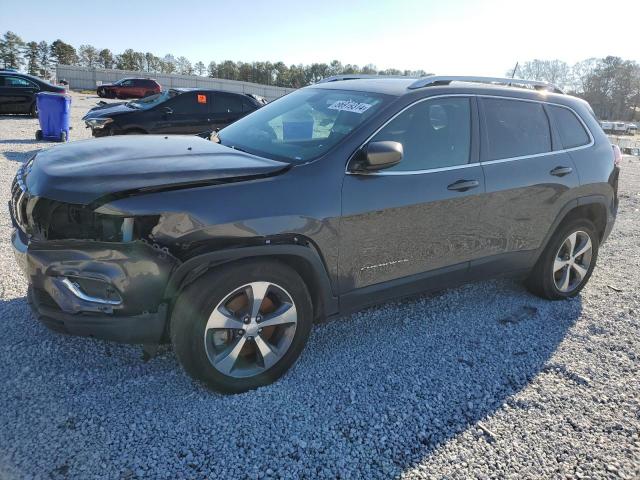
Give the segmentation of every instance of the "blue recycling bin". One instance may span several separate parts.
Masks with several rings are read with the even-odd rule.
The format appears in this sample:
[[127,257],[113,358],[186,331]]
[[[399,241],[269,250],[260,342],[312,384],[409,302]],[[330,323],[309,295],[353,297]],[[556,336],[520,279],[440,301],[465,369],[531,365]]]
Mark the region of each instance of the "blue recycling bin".
[[44,139],[63,142],[69,140],[70,122],[70,109],[71,99],[69,95],[47,92],[39,92],[36,96],[36,101],[37,105],[40,128],[36,133],[36,139],[40,140]]

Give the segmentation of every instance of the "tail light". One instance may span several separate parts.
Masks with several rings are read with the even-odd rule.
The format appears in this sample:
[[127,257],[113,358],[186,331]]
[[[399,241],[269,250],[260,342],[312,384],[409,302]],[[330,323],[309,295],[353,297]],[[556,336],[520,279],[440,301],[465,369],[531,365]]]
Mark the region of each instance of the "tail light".
[[616,145],[612,144],[612,147],[614,155],[614,164],[617,168],[621,166],[622,158],[622,154],[620,149],[618,145]]

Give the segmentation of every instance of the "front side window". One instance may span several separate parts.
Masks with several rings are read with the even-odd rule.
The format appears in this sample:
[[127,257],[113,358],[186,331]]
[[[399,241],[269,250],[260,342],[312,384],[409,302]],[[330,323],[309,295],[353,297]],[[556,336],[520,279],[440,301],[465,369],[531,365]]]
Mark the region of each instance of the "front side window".
[[486,160],[495,160],[539,154],[548,152],[552,150],[550,127],[547,116],[541,103],[504,99],[483,98],[487,145],[486,152]]
[[423,101],[411,107],[396,117],[374,136],[370,141],[394,141],[403,144],[403,158],[401,162],[385,171],[418,171],[462,165],[469,163],[470,157],[471,133],[471,111],[469,98],[453,97]]
[[382,94],[356,91],[318,88],[305,88],[291,93],[275,101],[268,104],[220,131],[216,139],[222,144],[241,149],[260,156],[299,163],[317,158],[344,139],[368,119],[393,97]]
[[546,106],[550,114],[554,121],[559,133],[563,148],[568,149],[585,145],[590,142],[590,138],[585,129],[574,113],[570,109],[551,105]]

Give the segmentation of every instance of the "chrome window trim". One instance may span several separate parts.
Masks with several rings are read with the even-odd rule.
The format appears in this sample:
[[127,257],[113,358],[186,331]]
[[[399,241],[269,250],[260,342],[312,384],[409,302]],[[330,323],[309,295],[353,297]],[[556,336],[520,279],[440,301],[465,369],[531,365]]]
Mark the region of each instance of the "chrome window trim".
[[[595,140],[590,130],[580,115],[571,107],[553,102],[542,100],[526,99],[504,96],[481,94],[446,94],[442,95],[431,96],[419,99],[403,108],[389,119],[364,141],[359,146],[349,158],[345,166],[345,175],[382,176],[417,175],[418,174],[433,173],[454,170],[475,166],[488,165],[507,162],[516,161],[544,156],[553,155],[590,148],[595,144]],[[353,172],[349,171],[348,167],[354,155],[376,135],[398,116],[419,103],[433,99],[446,98],[450,97],[483,98],[512,100],[550,105],[568,109],[576,116],[589,136],[589,143],[581,146],[541,153],[529,155],[477,162],[439,168],[420,170],[396,171],[360,172]]]

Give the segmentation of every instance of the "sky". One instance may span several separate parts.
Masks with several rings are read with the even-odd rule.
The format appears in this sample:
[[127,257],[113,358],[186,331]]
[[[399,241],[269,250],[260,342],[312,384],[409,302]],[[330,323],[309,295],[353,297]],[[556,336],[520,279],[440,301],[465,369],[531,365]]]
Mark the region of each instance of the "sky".
[[198,61],[283,61],[287,64],[329,62],[334,59],[362,66],[371,63],[379,68],[420,69],[436,74],[502,75],[516,63],[534,59],[559,59],[572,63],[591,57],[614,55],[640,62],[640,0],[618,0],[614,2],[566,0],[505,1],[501,0],[447,0],[429,1],[407,0],[280,0],[237,0],[200,2],[155,0],[104,0],[100,2],[35,0],[28,1],[0,0],[0,33],[10,29],[27,41],[61,39],[75,46],[89,44],[118,53],[127,48],[163,56],[167,53],[188,58],[194,63]]

